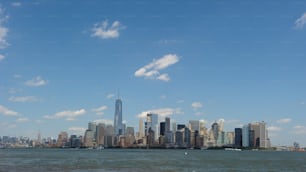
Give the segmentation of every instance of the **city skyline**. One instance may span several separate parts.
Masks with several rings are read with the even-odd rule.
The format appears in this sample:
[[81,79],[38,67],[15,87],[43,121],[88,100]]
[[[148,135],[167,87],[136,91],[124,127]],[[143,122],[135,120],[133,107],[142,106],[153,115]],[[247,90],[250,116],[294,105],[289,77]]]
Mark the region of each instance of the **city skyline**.
[[184,123],[190,120],[206,120],[206,128],[219,120],[224,120],[224,130],[228,131],[254,121],[266,121],[272,145],[291,145],[295,141],[306,147],[306,122],[305,118],[306,108],[306,53],[305,49],[306,21],[306,2],[295,1],[281,2],[275,0],[254,2],[239,1],[235,2],[217,1],[210,2],[196,1],[185,2],[167,1],[134,1],[130,2],[120,1],[82,1],[66,2],[34,0],[30,1],[0,2],[0,136],[28,136],[35,139],[39,130],[43,136],[57,137],[60,130],[84,135],[88,121],[114,124],[115,103],[117,88],[121,89],[122,109],[122,120],[129,126],[133,126],[138,130],[139,118],[145,118],[148,112],[158,114],[161,120],[168,116],[177,123]]

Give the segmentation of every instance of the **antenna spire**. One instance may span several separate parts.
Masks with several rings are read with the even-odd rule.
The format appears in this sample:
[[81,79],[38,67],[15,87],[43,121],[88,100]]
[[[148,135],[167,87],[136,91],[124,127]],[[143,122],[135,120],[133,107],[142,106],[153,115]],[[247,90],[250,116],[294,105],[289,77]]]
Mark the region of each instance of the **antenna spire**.
[[117,94],[119,100],[120,98],[120,89],[118,87]]

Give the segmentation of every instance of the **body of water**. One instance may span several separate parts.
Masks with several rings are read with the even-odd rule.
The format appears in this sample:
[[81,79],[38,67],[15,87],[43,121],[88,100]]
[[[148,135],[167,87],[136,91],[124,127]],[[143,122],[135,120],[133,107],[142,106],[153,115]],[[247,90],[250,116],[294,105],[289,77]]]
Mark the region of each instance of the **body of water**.
[[134,149],[106,149],[102,150],[70,149],[0,149],[0,172],[47,172],[56,171],[79,172],[151,172],[159,171],[168,172],[194,172],[211,171],[215,172],[224,171],[228,172],[245,171],[262,171],[277,172],[282,171],[287,172],[306,171],[306,152],[283,152],[261,151],[243,151],[205,150],[156,150]]

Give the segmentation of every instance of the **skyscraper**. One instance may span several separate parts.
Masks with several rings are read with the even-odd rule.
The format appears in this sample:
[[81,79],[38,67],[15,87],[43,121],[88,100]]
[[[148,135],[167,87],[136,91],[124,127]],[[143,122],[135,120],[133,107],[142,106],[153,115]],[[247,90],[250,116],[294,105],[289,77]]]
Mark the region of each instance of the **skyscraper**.
[[235,147],[239,147],[238,148],[242,147],[242,128],[235,128]]
[[166,124],[166,122],[160,122],[160,136],[165,136]]
[[170,119],[171,118],[167,117],[165,119],[165,131],[168,132],[170,131]]
[[249,125],[244,125],[242,129],[242,146],[245,147],[249,147],[250,146],[249,142],[250,138],[249,137]]
[[254,142],[255,142],[254,146],[257,147],[261,147],[265,148],[268,147],[267,141],[268,139],[267,133],[266,124],[265,122],[254,122],[256,123],[251,123],[250,125],[250,129],[254,131]]
[[144,123],[142,118],[140,118],[139,121],[139,139],[143,138],[145,136],[144,131]]
[[115,103],[115,107],[114,122],[114,131],[115,135],[122,135],[123,133],[122,117],[122,103],[121,99],[118,98]]
[[[158,115],[156,114],[149,113],[148,112],[147,117],[145,124],[145,133],[147,137],[148,135],[153,133],[154,131],[155,136],[154,134],[154,139],[157,139],[158,137]],[[149,134],[150,128],[152,132],[150,133]]]
[[198,120],[189,120],[189,129],[194,132],[196,131],[200,131],[200,121]]

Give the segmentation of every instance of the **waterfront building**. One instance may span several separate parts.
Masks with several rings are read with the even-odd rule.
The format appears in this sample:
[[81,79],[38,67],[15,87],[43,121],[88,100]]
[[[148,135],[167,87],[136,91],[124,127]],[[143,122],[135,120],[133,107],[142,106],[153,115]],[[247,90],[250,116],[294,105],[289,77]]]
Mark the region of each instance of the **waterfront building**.
[[63,131],[58,135],[58,137],[56,145],[58,147],[63,147],[67,146],[68,140],[68,133]]
[[160,136],[165,136],[166,124],[165,122],[160,122]]
[[186,147],[190,147],[191,143],[191,130],[190,132],[189,128],[185,127],[184,130],[184,145],[185,143]]
[[70,138],[70,147],[73,148],[80,148],[81,146],[81,137],[77,137],[77,135],[71,135]]
[[242,128],[235,128],[235,147],[239,148],[242,147]]
[[255,147],[255,132],[253,129],[252,131],[249,123],[249,147]]
[[[157,139],[154,141],[158,141],[158,115],[156,114],[148,113],[147,116],[145,124],[145,132],[147,137],[149,135],[149,129],[151,129],[152,130],[155,135],[154,134],[154,139]],[[152,133],[152,132],[150,133],[151,135]]]
[[171,131],[170,128],[170,119],[171,118],[167,117],[165,119],[165,132],[167,132]]
[[227,141],[226,144],[229,145],[233,145],[234,144],[235,134],[234,132],[228,132],[226,133],[227,137]]
[[95,122],[89,122],[88,125],[88,130],[94,131],[93,132],[94,138],[94,142],[96,138],[96,131],[97,127]]
[[85,147],[89,147],[91,148],[95,146],[94,137],[94,131],[88,129],[85,131],[84,138],[84,145]]
[[138,139],[143,139],[144,135],[145,137],[144,130],[145,132],[144,127],[144,123],[142,118],[140,118],[139,121],[139,134]]
[[184,124],[178,124],[177,126],[177,130],[180,130],[185,128],[187,126]]
[[184,137],[184,132],[181,130],[177,131],[176,130],[175,137],[175,142],[176,146],[181,147],[183,147],[184,143],[183,145],[184,141],[183,139]]
[[105,124],[100,123],[97,125],[96,134],[96,139],[97,145],[102,146],[104,145],[104,137],[106,136],[106,132],[105,128],[106,128]]
[[115,135],[122,135],[123,133],[122,117],[122,103],[121,99],[117,98],[119,99],[116,99],[115,103],[115,107],[114,122],[114,131]]
[[173,141],[174,143],[175,141],[175,139],[177,128],[176,122],[173,122],[171,123],[172,127]]
[[198,120],[189,120],[189,129],[194,132],[196,131],[200,131],[200,121]]
[[138,130],[139,135],[138,133],[138,138],[136,139],[143,139],[145,135],[145,133],[144,135],[145,131],[143,125],[144,123],[142,118],[139,118],[139,122],[138,126],[139,124],[138,128],[139,132]]
[[165,143],[168,144],[172,144],[174,139],[173,136],[173,132],[171,131],[167,131],[169,132],[165,132]]
[[213,138],[212,140],[214,140],[214,145],[217,145],[217,142],[219,134],[219,124],[216,122],[214,122],[211,127],[212,134]]
[[249,141],[250,140],[249,136],[249,132],[250,128],[249,130],[249,125],[244,125],[242,129],[242,146],[245,147],[249,147],[250,146]]
[[267,148],[268,146],[268,132],[266,128],[266,123],[262,121],[263,122],[259,122],[251,123],[250,125],[250,129],[253,130],[254,130],[254,143],[255,147]]
[[134,136],[135,135],[134,128],[135,127],[130,127],[130,126],[126,128],[126,132],[125,135],[128,136]]

